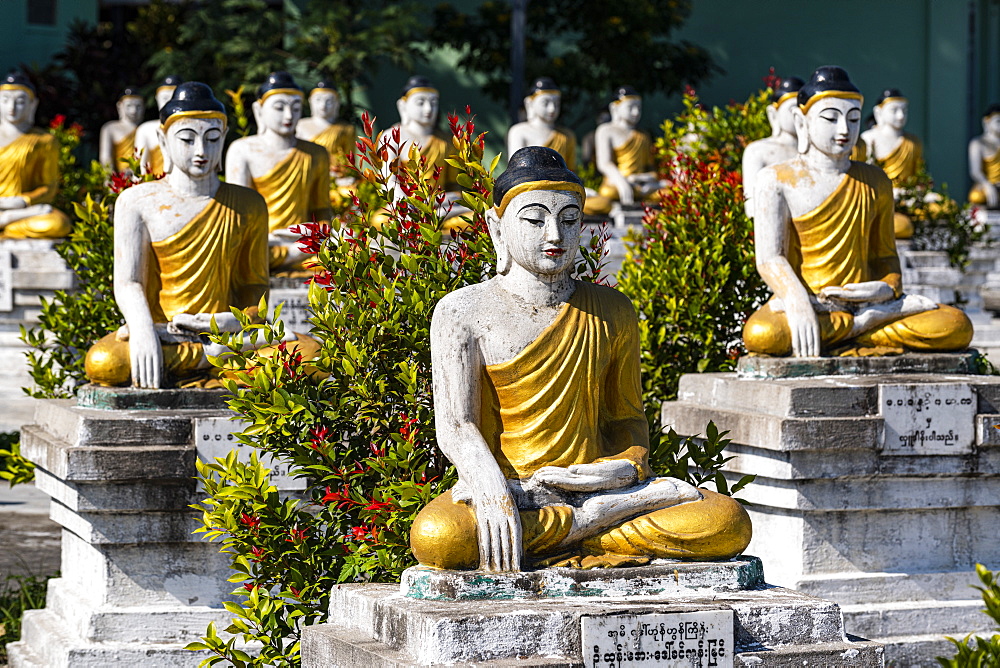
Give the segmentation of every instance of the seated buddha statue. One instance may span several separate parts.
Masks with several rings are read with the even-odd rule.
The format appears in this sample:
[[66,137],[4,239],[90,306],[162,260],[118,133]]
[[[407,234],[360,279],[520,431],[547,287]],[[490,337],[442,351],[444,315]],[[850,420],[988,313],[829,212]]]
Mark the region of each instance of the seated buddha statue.
[[232,143],[226,155],[226,182],[252,188],[263,196],[267,204],[271,239],[270,264],[272,272],[302,269],[302,261],[309,258],[296,246],[299,235],[289,229],[307,221],[329,222],[331,217],[329,155],[324,147],[296,137],[295,131],[302,112],[303,92],[288,72],[274,72],[258,90],[258,98],[252,106],[258,129],[257,134],[239,139]]
[[[115,239],[114,294],[126,324],[95,343],[86,354],[85,371],[91,382],[104,385],[132,384],[144,388],[157,388],[204,378],[212,367],[207,357],[223,355],[228,349],[207,339],[213,319],[221,332],[238,332],[241,325],[229,309],[238,308],[259,322],[258,303],[269,292],[267,210],[263,197],[248,188],[219,181],[218,172],[227,125],[225,107],[202,82],[187,82],[178,86],[171,99],[161,108],[158,136],[166,173],[163,179],[139,184],[124,191],[116,202],[114,216]],[[315,353],[315,343],[304,337],[299,344],[307,354]],[[244,339],[244,348],[257,347]],[[287,334],[289,342],[298,337]]]
[[4,238],[58,238],[67,236],[71,228],[70,221],[66,214],[54,208],[50,204],[57,194],[60,182],[59,161],[60,150],[56,139],[52,134],[33,126],[38,103],[35,90],[28,77],[18,73],[10,73],[0,83],[0,227]]
[[[898,89],[885,89],[876,102],[873,112],[875,126],[861,134],[861,138],[867,147],[868,160],[881,167],[892,182],[896,199],[900,194],[900,189],[912,184],[923,166],[923,149],[921,141],[914,135],[904,132],[908,117],[908,101]],[[897,213],[895,219],[896,238],[907,239],[913,236],[913,223],[904,213]]]
[[795,77],[787,77],[782,80],[772,93],[772,102],[766,109],[766,115],[772,130],[772,136],[752,142],[746,146],[742,158],[742,173],[745,207],[748,217],[753,217],[751,196],[757,172],[764,167],[791,159],[797,154],[797,144],[793,111],[797,106],[797,93],[804,83],[802,79]]
[[[164,174],[164,166],[162,156],[157,137],[157,130],[160,124],[159,119],[144,122],[136,128],[134,143],[135,156],[140,160],[143,173],[156,174]],[[161,81],[155,92],[155,100],[159,111],[170,100],[176,87],[184,81],[179,76],[169,75]]]
[[653,476],[648,459],[648,426],[641,399],[638,315],[627,297],[610,287],[574,280],[571,275],[580,244],[583,184],[554,149],[534,146],[519,149],[496,182],[487,219],[497,252],[497,274],[490,280],[449,293],[436,306],[430,326],[437,444],[458,469],[459,483],[427,505],[415,518],[409,542],[419,564],[438,568],[519,571],[524,564],[593,567],[640,565],[654,558],[711,560],[732,558],[746,548],[751,536],[750,518],[740,504],[729,497],[671,478]]
[[99,137],[99,160],[104,167],[113,172],[119,172],[127,169],[126,161],[134,157],[135,149],[135,133],[145,114],[145,102],[136,88],[130,87],[124,89],[117,102],[116,107],[119,116],[118,120],[110,121],[102,126]]
[[[577,138],[572,130],[557,125],[561,106],[561,91],[558,86],[551,78],[543,77],[533,82],[523,102],[527,120],[511,127],[508,133],[507,140],[508,155],[513,155],[518,149],[528,146],[545,146],[560,153],[571,171],[576,169]],[[590,215],[603,215],[611,211],[611,200],[601,196],[595,191],[588,190],[584,213]]]
[[637,128],[642,112],[642,99],[631,86],[618,87],[608,108],[611,118],[610,122],[598,126],[595,135],[596,166],[605,178],[598,192],[602,196],[628,205],[651,197],[664,185],[657,176],[653,162],[652,141],[649,135]]
[[748,319],[742,336],[749,352],[776,356],[863,355],[964,350],[973,336],[972,324],[961,310],[903,292],[894,232],[892,183],[881,168],[849,159],[860,128],[862,96],[841,67],[820,67],[798,93],[795,117],[800,154],[791,160],[764,168],[758,173],[754,196],[756,264],[761,275],[774,297]]
[[968,197],[969,203],[993,209],[1000,208],[1000,198],[997,187],[1000,182],[1000,104],[993,104],[987,109],[982,118],[983,134],[974,138],[969,142],[968,151],[969,171],[973,184]]
[[[384,168],[390,184],[395,188],[397,200],[402,199],[403,194],[396,185],[395,173],[401,156],[409,156],[413,150],[423,162],[422,178],[430,179],[436,170],[441,170],[438,182],[447,195],[439,213],[444,217],[443,226],[445,230],[461,229],[467,226],[461,217],[470,211],[456,202],[461,196],[461,188],[457,182],[458,171],[445,161],[456,154],[450,137],[437,130],[440,98],[439,92],[427,78],[419,75],[408,79],[396,104],[400,121],[379,135],[379,143],[387,145],[389,156]],[[400,140],[398,150],[388,138],[398,129]]]
[[351,199],[352,193],[350,188],[356,180],[349,175],[350,155],[354,152],[357,135],[356,129],[352,124],[338,120],[340,105],[339,95],[331,83],[321,80],[310,92],[308,100],[311,115],[300,120],[296,127],[296,137],[324,146],[329,154],[331,179],[335,182],[331,191],[331,204],[338,206]]

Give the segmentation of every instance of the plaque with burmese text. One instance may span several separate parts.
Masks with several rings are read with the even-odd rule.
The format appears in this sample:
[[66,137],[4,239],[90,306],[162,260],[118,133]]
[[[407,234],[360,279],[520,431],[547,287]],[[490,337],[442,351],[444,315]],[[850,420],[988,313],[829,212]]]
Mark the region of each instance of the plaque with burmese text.
[[934,383],[930,384],[903,384],[881,385],[879,389],[880,410],[884,421],[882,452],[886,455],[960,455],[972,453],[975,435],[976,394],[969,385],[962,383]]
[[731,668],[733,664],[734,634],[734,611],[721,609],[690,612],[658,613],[630,615],[582,616],[581,623],[582,657],[586,668],[682,668]]
[[[232,450],[236,452],[238,460],[245,463],[250,463],[250,454],[257,449],[240,441],[236,435],[244,430],[249,425],[245,421],[233,420],[223,417],[195,418],[194,431],[197,457],[203,462],[214,462],[214,458],[226,458]],[[293,491],[304,490],[306,486],[304,479],[296,479],[288,475],[289,464],[273,460],[272,455],[257,451],[262,464],[271,471],[271,483],[279,490]]]

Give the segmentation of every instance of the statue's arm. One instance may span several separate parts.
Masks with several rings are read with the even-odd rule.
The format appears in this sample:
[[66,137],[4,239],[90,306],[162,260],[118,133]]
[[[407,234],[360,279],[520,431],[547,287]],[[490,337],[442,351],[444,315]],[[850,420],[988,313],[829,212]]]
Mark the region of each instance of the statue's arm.
[[758,171],[764,167],[761,148],[759,144],[755,142],[747,146],[742,157],[742,168],[743,190],[745,209],[747,216],[753,218],[752,198],[755,181]]
[[875,219],[873,229],[875,233],[870,236],[871,247],[869,252],[871,272],[873,279],[887,284],[892,290],[892,295],[883,295],[888,299],[901,297],[902,293],[901,267],[896,248],[894,226],[894,202],[892,184],[884,174],[876,188]]
[[632,204],[634,200],[634,195],[632,186],[620,172],[614,158],[614,150],[612,137],[606,124],[597,128],[595,135],[595,141],[596,163],[599,171],[616,187],[622,204]]
[[102,126],[99,136],[99,162],[107,169],[114,171],[114,167],[113,140],[111,130],[112,123],[110,122]]
[[508,159],[518,150],[528,145],[525,140],[523,131],[522,131],[519,123],[510,128],[507,138],[507,143]]
[[236,307],[241,309],[256,322],[263,322],[263,316],[259,313],[258,306],[261,298],[269,294],[269,280],[268,213],[265,201],[260,195],[254,192],[245,194],[252,197],[252,205],[247,207],[247,225],[238,256],[240,260],[234,271],[233,281],[235,297],[237,301]]
[[252,176],[250,170],[249,163],[245,154],[245,150],[242,144],[242,140],[238,140],[231,145],[226,157],[225,172],[226,182],[232,184],[252,188]]
[[469,310],[457,293],[451,293],[436,306],[431,325],[431,345],[436,433],[439,447],[456,467],[461,481],[469,488],[477,521],[481,568],[491,571],[519,571],[522,551],[522,535],[518,511],[499,465],[479,429],[480,393],[480,376],[484,363],[477,340],[470,327]]
[[136,190],[128,190],[121,195],[116,203],[114,218],[114,289],[115,299],[129,329],[129,347],[133,384],[138,387],[157,388],[161,386],[163,354],[145,294],[146,264],[150,239],[136,202]]
[[759,172],[754,194],[754,224],[756,263],[759,274],[777,298],[782,299],[792,338],[793,356],[818,356],[820,351],[820,336],[818,320],[810,300],[810,294],[787,259],[787,251],[791,222],[791,214],[781,185],[773,168],[765,168]]

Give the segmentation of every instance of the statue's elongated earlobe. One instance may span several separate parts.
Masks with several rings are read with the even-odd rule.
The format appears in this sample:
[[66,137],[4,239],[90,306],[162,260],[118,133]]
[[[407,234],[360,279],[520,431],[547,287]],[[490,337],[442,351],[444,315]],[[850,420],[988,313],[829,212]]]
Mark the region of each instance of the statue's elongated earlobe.
[[499,275],[504,275],[508,273],[510,269],[512,260],[509,252],[502,237],[500,229],[500,219],[493,209],[487,209],[485,216],[490,235],[495,247],[496,255],[496,273]]
[[797,149],[798,153],[803,154],[808,151],[809,142],[805,116],[800,109],[796,108],[793,111],[797,142]]

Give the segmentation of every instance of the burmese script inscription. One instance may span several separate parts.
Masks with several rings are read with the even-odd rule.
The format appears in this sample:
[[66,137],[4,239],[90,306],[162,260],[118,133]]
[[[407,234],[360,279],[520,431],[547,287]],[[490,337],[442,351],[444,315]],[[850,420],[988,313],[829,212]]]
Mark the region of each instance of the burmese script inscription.
[[[194,433],[197,457],[204,462],[214,462],[214,458],[225,458],[232,451],[236,451],[238,460],[245,463],[250,463],[250,454],[256,449],[238,440],[237,435],[249,425],[245,422],[231,420],[225,417],[209,417],[195,419]],[[275,461],[268,453],[257,452],[261,463],[271,471],[271,482],[277,489],[289,491],[305,489],[305,480],[295,479],[288,475],[288,463]]]
[[880,386],[880,406],[885,425],[882,447],[884,455],[915,455],[964,454],[971,453],[974,440],[976,401],[975,391],[968,385],[961,383],[936,383],[932,384],[904,384]]
[[643,668],[647,667],[698,668],[729,668],[733,666],[734,624],[733,610],[710,610],[708,611],[631,615],[585,616],[581,618],[582,657],[587,668]]

